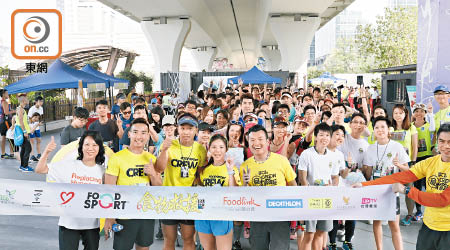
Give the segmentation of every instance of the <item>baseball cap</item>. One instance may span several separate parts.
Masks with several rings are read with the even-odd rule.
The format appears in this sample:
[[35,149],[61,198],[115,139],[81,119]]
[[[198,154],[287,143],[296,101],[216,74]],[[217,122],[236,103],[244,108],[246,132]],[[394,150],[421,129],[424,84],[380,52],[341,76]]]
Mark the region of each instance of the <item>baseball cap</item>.
[[190,116],[189,115],[185,115],[181,117],[178,121],[178,125],[182,125],[186,124],[196,127],[198,127],[198,122]]
[[441,91],[448,93],[449,93],[449,91],[447,87],[443,85],[440,85],[435,88],[433,93],[435,93]]
[[283,117],[279,116],[275,118],[274,121],[273,125],[276,126],[280,124],[284,124],[286,126],[290,125],[288,123]]
[[120,93],[116,95],[116,98],[119,99],[126,99],[126,96],[122,93]]
[[154,98],[151,100],[151,104],[157,104],[158,102],[159,101],[155,98]]
[[203,122],[199,124],[198,127],[199,131],[203,131],[208,130],[211,132],[213,132],[215,130],[214,126],[211,125],[205,122]]
[[22,93],[18,94],[18,97],[26,96],[25,97],[28,95],[25,93]]
[[249,116],[257,120],[258,119],[257,115],[256,115],[253,113],[246,113],[243,117],[244,121],[246,117],[247,118]]
[[307,126],[309,125],[305,118],[300,116],[296,116],[294,119],[294,123],[301,122],[305,123]]
[[287,93],[284,93],[281,98],[286,97],[292,98],[291,94]]
[[165,115],[162,120],[162,126],[169,125],[175,125],[176,121],[174,116],[172,115]]
[[427,112],[426,105],[422,103],[417,103],[413,105],[412,110],[413,114],[417,109],[422,109],[426,112]]
[[136,95],[133,95],[131,98],[131,100],[134,100],[138,98],[140,96]]

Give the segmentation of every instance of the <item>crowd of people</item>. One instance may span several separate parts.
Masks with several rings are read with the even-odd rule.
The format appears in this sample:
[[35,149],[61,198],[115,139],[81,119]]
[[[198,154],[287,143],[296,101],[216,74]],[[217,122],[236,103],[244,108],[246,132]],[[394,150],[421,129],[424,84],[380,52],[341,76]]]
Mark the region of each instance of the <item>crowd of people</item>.
[[[57,148],[54,137],[41,154],[40,147],[40,133],[36,133],[42,106],[41,100],[36,97],[34,109],[25,110],[29,99],[23,94],[18,96],[20,106],[13,112],[5,101],[8,97],[7,91],[2,91],[1,136],[17,125],[23,130],[24,139],[20,151],[20,171],[47,174],[47,181],[71,183],[73,176],[87,176],[85,184],[100,184],[150,186],[352,186],[356,187],[392,183],[395,192],[405,194],[405,203],[397,196],[397,219],[388,222],[394,248],[398,250],[404,249],[400,227],[423,220],[416,249],[447,249],[450,244],[450,126],[450,92],[445,85],[435,88],[433,100],[439,105],[439,111],[434,112],[432,102],[415,104],[412,108],[398,103],[390,112],[378,104],[378,90],[367,88],[323,88],[308,86],[307,89],[272,85],[246,85],[239,83],[192,93],[187,101],[181,103],[175,94],[167,93],[162,99],[154,97],[148,105],[145,99],[134,93],[116,95],[116,105],[110,108],[106,99],[96,102],[95,111],[99,119],[86,127],[90,111],[80,106],[74,110],[72,122],[61,133],[59,143],[63,146],[78,140],[77,158],[66,162],[63,168],[56,163],[47,163],[49,154]],[[220,250],[241,249],[241,236],[249,239],[251,249],[289,249],[290,240],[296,240],[299,250],[337,249],[337,239],[343,240],[342,249],[357,249],[353,244],[355,221],[308,220],[304,221],[271,222],[269,214],[267,222],[187,220],[161,220],[156,238],[164,240],[164,250],[174,249],[179,231],[183,240],[183,249],[216,249]],[[154,239],[155,220],[146,219],[121,219],[107,218],[103,229],[108,233],[114,224],[122,224],[124,229],[114,234],[114,250],[149,249]],[[77,249],[80,237],[87,249],[99,249],[99,220],[61,217],[59,223],[60,249]],[[373,221],[373,231],[377,250],[383,249],[382,221]],[[32,148],[36,154],[30,159],[39,161],[34,171],[28,164]],[[5,153],[5,145],[2,139],[2,158],[13,157]],[[407,215],[400,215],[400,208],[404,203],[407,208]],[[106,157],[106,150],[111,150],[115,153]],[[32,147],[33,139],[37,145]]]

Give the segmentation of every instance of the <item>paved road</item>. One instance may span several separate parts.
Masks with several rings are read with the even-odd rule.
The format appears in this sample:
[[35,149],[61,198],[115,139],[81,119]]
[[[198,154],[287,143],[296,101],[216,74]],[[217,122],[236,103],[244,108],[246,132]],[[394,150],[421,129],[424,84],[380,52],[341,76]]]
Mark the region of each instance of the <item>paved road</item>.
[[[0,215],[0,250],[53,250],[58,249],[58,217],[32,216],[4,216]],[[14,160],[0,160],[0,178],[40,181],[45,181],[45,176],[33,173],[23,173],[18,171],[19,163]],[[355,249],[362,249],[367,250],[376,249],[372,230],[372,226],[362,222],[357,222],[355,234],[353,242]],[[421,223],[414,223],[408,227],[401,226],[405,250],[414,250],[417,236]],[[384,249],[389,250],[393,249],[388,225],[383,227],[384,239]],[[59,142],[59,130],[54,132],[44,133],[42,149],[44,149],[49,140],[51,135],[55,136],[56,141]],[[105,242],[102,238],[100,249],[112,249],[112,239]],[[151,249],[162,249],[162,241],[156,240]],[[246,239],[242,239],[241,242],[245,250],[251,249]],[[291,241],[291,250],[297,250],[296,241]],[[405,205],[402,197],[402,214],[406,213]],[[35,166],[35,163],[30,166]],[[176,249],[182,249],[181,247]]]

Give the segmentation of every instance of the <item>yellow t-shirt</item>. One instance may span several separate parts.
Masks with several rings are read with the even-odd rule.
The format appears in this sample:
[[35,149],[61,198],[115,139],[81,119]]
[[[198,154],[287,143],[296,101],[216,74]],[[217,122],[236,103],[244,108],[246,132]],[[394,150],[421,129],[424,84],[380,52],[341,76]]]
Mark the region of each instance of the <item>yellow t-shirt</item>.
[[[217,185],[224,186],[229,186],[229,179],[228,170],[226,164],[224,164],[220,166],[215,166],[213,164],[209,165],[208,165],[200,175],[200,179],[203,186],[213,186]],[[240,178],[238,169],[234,166],[234,173],[235,171],[234,177],[237,184],[240,185]]]
[[417,127],[414,125],[418,133],[418,150],[417,157],[422,157],[430,155],[433,155],[431,149],[432,144],[431,139],[431,134],[432,134],[429,130],[430,123],[426,123],[420,127]]
[[113,175],[118,177],[117,181],[117,185],[150,185],[150,179],[144,172],[144,165],[150,163],[151,158],[154,165],[156,164],[156,157],[152,154],[145,151],[138,155],[133,153],[127,149],[124,149],[112,155],[108,162],[108,167],[105,174]]
[[164,173],[163,186],[192,186],[195,179],[195,175],[198,166],[203,166],[206,162],[206,149],[200,144],[196,142],[190,147],[185,147],[180,144],[179,140],[174,140],[171,146],[168,151],[168,161]]
[[435,128],[436,134],[442,124],[446,123],[450,123],[450,106],[442,110],[439,110],[435,115],[434,113],[435,124]]
[[400,143],[405,149],[407,153],[410,157],[412,160],[412,146],[411,144],[413,135],[417,134],[417,131],[415,126],[413,125],[412,124],[408,130],[400,129],[402,130],[394,130],[391,134],[391,139]]
[[[27,113],[25,109],[23,109],[23,122],[25,129],[24,133],[31,133],[31,129],[28,122],[28,117]],[[16,115],[16,119],[15,124],[16,126],[20,126],[19,117],[20,116]],[[18,106],[16,110],[17,114],[21,108],[21,106]]]
[[[445,189],[449,187],[450,183],[450,162],[443,162],[441,159],[441,155],[436,155],[438,156],[431,157],[416,164],[410,170],[420,179],[426,177],[426,192],[433,193],[442,193]],[[425,210],[423,220],[424,222],[430,229],[438,231],[450,231],[450,206],[445,207],[426,207]]]
[[243,182],[243,171],[248,169],[250,172],[250,179],[249,186],[286,186],[288,182],[295,180],[296,174],[292,168],[287,158],[281,155],[274,153],[270,153],[269,158],[265,162],[261,164],[254,161],[254,156],[250,158],[243,162],[240,168],[240,176],[242,184]]

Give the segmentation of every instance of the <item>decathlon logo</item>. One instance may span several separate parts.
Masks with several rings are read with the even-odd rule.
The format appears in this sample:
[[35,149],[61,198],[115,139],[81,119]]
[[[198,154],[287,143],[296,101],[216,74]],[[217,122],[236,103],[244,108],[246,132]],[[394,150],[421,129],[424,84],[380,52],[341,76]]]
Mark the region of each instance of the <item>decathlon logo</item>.
[[268,199],[270,200],[266,200],[266,207],[269,208],[303,208],[303,200],[301,199]]
[[121,194],[117,193],[113,194],[105,193],[107,194],[100,194],[96,192],[88,192],[86,201],[85,202],[84,208],[93,209],[98,206],[99,206],[104,209],[110,209],[108,208],[117,209],[125,209],[125,204],[128,202],[121,200]]
[[11,51],[13,56],[18,59],[55,59],[59,57],[62,51],[62,17],[60,12],[55,9],[20,9],[13,12],[11,16]]

